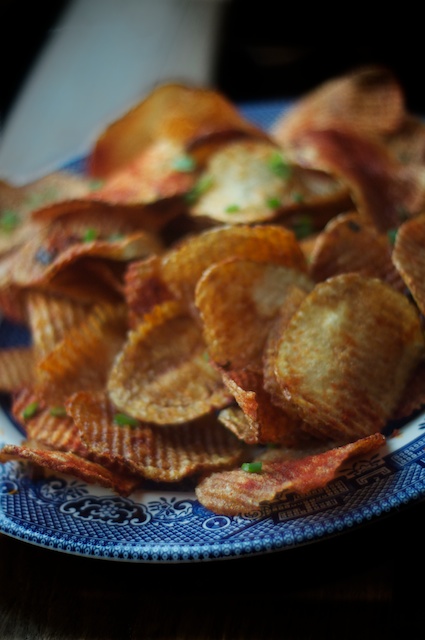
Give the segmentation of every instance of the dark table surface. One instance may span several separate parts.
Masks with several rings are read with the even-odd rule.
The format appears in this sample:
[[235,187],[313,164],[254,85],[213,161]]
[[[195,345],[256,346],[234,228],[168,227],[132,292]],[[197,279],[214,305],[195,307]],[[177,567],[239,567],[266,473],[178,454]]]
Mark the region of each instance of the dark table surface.
[[334,537],[304,546],[268,554],[235,559],[172,564],[138,563],[91,559],[40,547],[0,534],[0,639],[7,640],[29,639],[34,640],[184,639],[210,640],[241,639],[338,639],[423,638],[423,591],[422,582],[425,566],[423,547],[423,526],[425,515],[425,502],[412,504],[375,521]]

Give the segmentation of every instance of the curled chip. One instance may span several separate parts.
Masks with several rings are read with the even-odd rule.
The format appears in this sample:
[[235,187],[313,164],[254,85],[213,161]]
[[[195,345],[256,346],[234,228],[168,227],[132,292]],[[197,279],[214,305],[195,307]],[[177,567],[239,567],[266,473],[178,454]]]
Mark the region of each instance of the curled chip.
[[25,443],[21,445],[6,444],[0,450],[0,462],[6,462],[12,460],[16,460],[29,463],[46,472],[67,474],[78,478],[90,484],[95,484],[112,489],[122,495],[128,495],[140,485],[140,478],[136,478],[108,469],[97,463],[81,457],[72,452],[66,451],[51,450],[35,447],[31,444],[27,445]]
[[201,504],[214,512],[226,515],[235,515],[258,511],[261,507],[277,501],[288,493],[304,494],[327,485],[336,477],[341,466],[351,458],[366,455],[381,448],[386,438],[379,432],[349,444],[324,451],[317,453],[303,456],[301,452],[291,450],[275,451],[271,459],[257,459],[261,464],[259,473],[250,473],[240,469],[218,472],[212,474],[200,482],[196,488],[196,496]]
[[366,136],[382,138],[398,130],[405,117],[405,100],[403,90],[398,80],[390,70],[378,65],[370,65],[331,79],[323,83],[298,101],[289,111],[283,113],[272,127],[272,136],[285,146],[307,130],[332,128],[351,128]]
[[424,340],[418,312],[406,297],[378,279],[353,273],[336,276],[318,285],[303,300],[284,329],[274,355],[275,380],[287,408],[303,419],[303,426],[307,423],[310,433],[347,442],[368,435],[384,427],[402,396],[408,381],[424,353]]
[[214,263],[230,257],[246,258],[255,261],[261,261],[272,262],[295,268],[307,272],[307,263],[305,257],[293,232],[279,225],[223,225],[188,237],[162,255],[160,271],[163,280],[174,294],[188,303],[193,305],[196,285],[204,270]]
[[223,408],[230,400],[230,395],[223,384],[220,373],[210,364],[200,325],[178,301],[169,301],[155,307],[129,335],[125,344],[116,359],[108,379],[107,386],[110,398],[119,409],[143,421],[161,424],[177,424],[195,419],[216,409]]
[[10,347],[0,351],[0,392],[4,392],[8,393],[13,392],[28,384],[32,384],[34,380],[34,370],[36,359],[33,346],[27,347]]
[[83,391],[70,397],[67,402],[67,410],[80,430],[81,438],[87,448],[89,455],[106,466],[125,468],[131,473],[155,481],[175,482],[187,477],[219,469],[228,468],[240,463],[245,452],[245,445],[232,434],[220,425],[212,413],[201,419],[177,426],[159,427],[141,422],[137,424],[117,424],[114,420],[117,409],[105,394],[93,394]]
[[317,238],[310,256],[310,276],[317,282],[342,273],[357,272],[367,276],[374,276],[386,281],[397,289],[403,292],[405,286],[392,261],[392,244],[387,233],[379,232],[371,222],[366,220],[356,211],[335,216],[326,226],[321,234]]
[[52,295],[44,291],[30,290],[26,296],[26,302],[28,323],[37,360],[41,360],[45,356],[62,340],[70,329],[77,326],[86,319],[93,309],[93,304],[81,303],[63,296]]
[[194,204],[190,208],[191,215],[209,218],[227,224],[256,223],[274,220],[285,212],[292,212],[300,207],[310,209],[319,206],[329,206],[329,202],[345,200],[347,191],[346,186],[328,174],[311,170],[289,162],[280,148],[272,142],[256,139],[242,139],[225,145],[211,157],[205,169],[200,176]]
[[263,348],[272,323],[293,286],[309,292],[313,289],[314,283],[303,271],[275,263],[257,262],[247,259],[237,259],[233,258],[216,263],[204,271],[196,286],[195,295],[195,303],[200,313],[206,342],[210,356],[216,364],[225,369],[240,369],[248,366],[261,370]]
[[405,222],[400,226],[396,235],[392,258],[394,264],[413,297],[421,312],[425,314],[425,214],[423,214]]
[[35,387],[38,393],[50,402],[63,403],[66,397],[72,393],[81,389],[99,389],[104,388],[115,357],[124,343],[127,329],[125,307],[121,305],[96,305],[85,321],[70,329],[49,353],[37,363],[35,374]]
[[284,409],[274,404],[263,383],[263,377],[256,372],[247,370],[223,372],[223,379],[227,387],[234,397],[240,410],[233,406],[223,409],[219,414],[219,420],[242,440],[249,444],[268,444],[279,443],[291,447],[299,446],[307,440],[307,436],[300,427],[300,419],[285,412]]
[[140,102],[120,118],[108,126],[97,139],[89,158],[89,171],[92,176],[106,178],[115,171],[131,162],[151,145],[159,140],[163,140],[176,144],[180,144],[182,148],[189,150],[196,143],[214,134],[235,133],[266,137],[264,132],[242,117],[240,111],[219,92],[205,88],[169,82],[156,87]]

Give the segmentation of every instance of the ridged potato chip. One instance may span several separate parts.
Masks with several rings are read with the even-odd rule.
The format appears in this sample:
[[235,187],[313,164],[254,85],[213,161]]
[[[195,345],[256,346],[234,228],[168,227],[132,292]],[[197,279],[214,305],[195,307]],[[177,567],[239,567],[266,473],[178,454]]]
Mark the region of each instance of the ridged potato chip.
[[289,410],[300,416],[313,434],[329,438],[351,441],[381,430],[390,418],[402,395],[411,375],[424,355],[424,339],[418,311],[406,297],[378,279],[351,273],[336,276],[316,285],[312,292],[305,297],[283,331],[275,353],[275,373],[282,399]]
[[116,423],[117,409],[105,394],[92,394],[83,391],[70,397],[67,402],[67,410],[74,420],[80,431],[81,437],[90,455],[107,466],[116,465],[144,478],[156,481],[175,482],[193,475],[231,467],[239,463],[245,451],[244,444],[218,423],[216,418],[212,413],[202,419],[176,426],[158,427],[144,423]]
[[140,324],[128,334],[127,340],[117,357],[108,377],[107,387],[110,398],[119,409],[143,421],[152,422],[160,425],[179,424],[195,419],[225,406],[229,403],[230,397],[219,374],[209,361],[206,347],[200,325],[178,301],[169,301],[155,307],[152,313],[146,315]]
[[197,284],[195,292],[195,305],[199,311],[209,355],[217,365],[224,369],[235,370],[247,367],[261,370],[263,348],[272,323],[292,288],[297,287],[310,292],[315,284],[303,271],[275,263],[259,262],[238,258],[231,258],[215,263],[204,271]]

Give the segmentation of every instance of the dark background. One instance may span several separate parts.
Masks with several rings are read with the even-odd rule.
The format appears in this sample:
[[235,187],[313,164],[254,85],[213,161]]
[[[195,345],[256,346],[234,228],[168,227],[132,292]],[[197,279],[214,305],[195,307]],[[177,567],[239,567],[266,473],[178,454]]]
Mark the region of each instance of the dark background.
[[[425,113],[425,93],[422,89],[422,71],[425,54],[422,33],[418,32],[422,23],[420,17],[404,3],[393,17],[387,7],[384,15],[375,12],[373,22],[370,12],[362,14],[359,8],[346,6],[330,15],[326,15],[322,4],[315,9],[267,0],[228,0],[223,2],[223,14],[214,73],[214,84],[236,102],[297,96],[313,88],[327,78],[343,73],[357,66],[370,63],[380,63],[389,67],[396,73],[404,87],[408,106],[417,113]],[[0,0],[1,48],[2,71],[0,85],[0,118],[4,121],[35,58],[63,12],[73,0],[44,0],[40,2],[32,0]]]

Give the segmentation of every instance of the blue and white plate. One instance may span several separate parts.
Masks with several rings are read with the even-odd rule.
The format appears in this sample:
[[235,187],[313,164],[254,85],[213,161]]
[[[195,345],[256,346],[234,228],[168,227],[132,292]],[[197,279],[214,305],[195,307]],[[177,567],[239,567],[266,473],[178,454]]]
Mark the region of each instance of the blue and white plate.
[[[179,485],[155,485],[124,498],[98,486],[88,485],[77,479],[62,474],[33,479],[22,462],[9,462],[0,466],[0,532],[36,545],[82,556],[132,562],[156,562],[161,563],[196,562],[256,555],[295,547],[319,541],[354,528],[396,510],[425,496],[425,412],[394,430],[381,450],[354,462],[342,470],[341,474],[323,490],[313,492],[303,498],[292,493],[280,502],[248,516],[227,517],[213,514],[198,503],[190,482]],[[8,415],[8,397],[0,397],[0,443],[19,443],[24,437]],[[282,108],[282,103],[244,105],[243,110],[248,118],[268,128]],[[27,343],[30,336],[21,328],[3,319],[0,325],[0,348]]]

